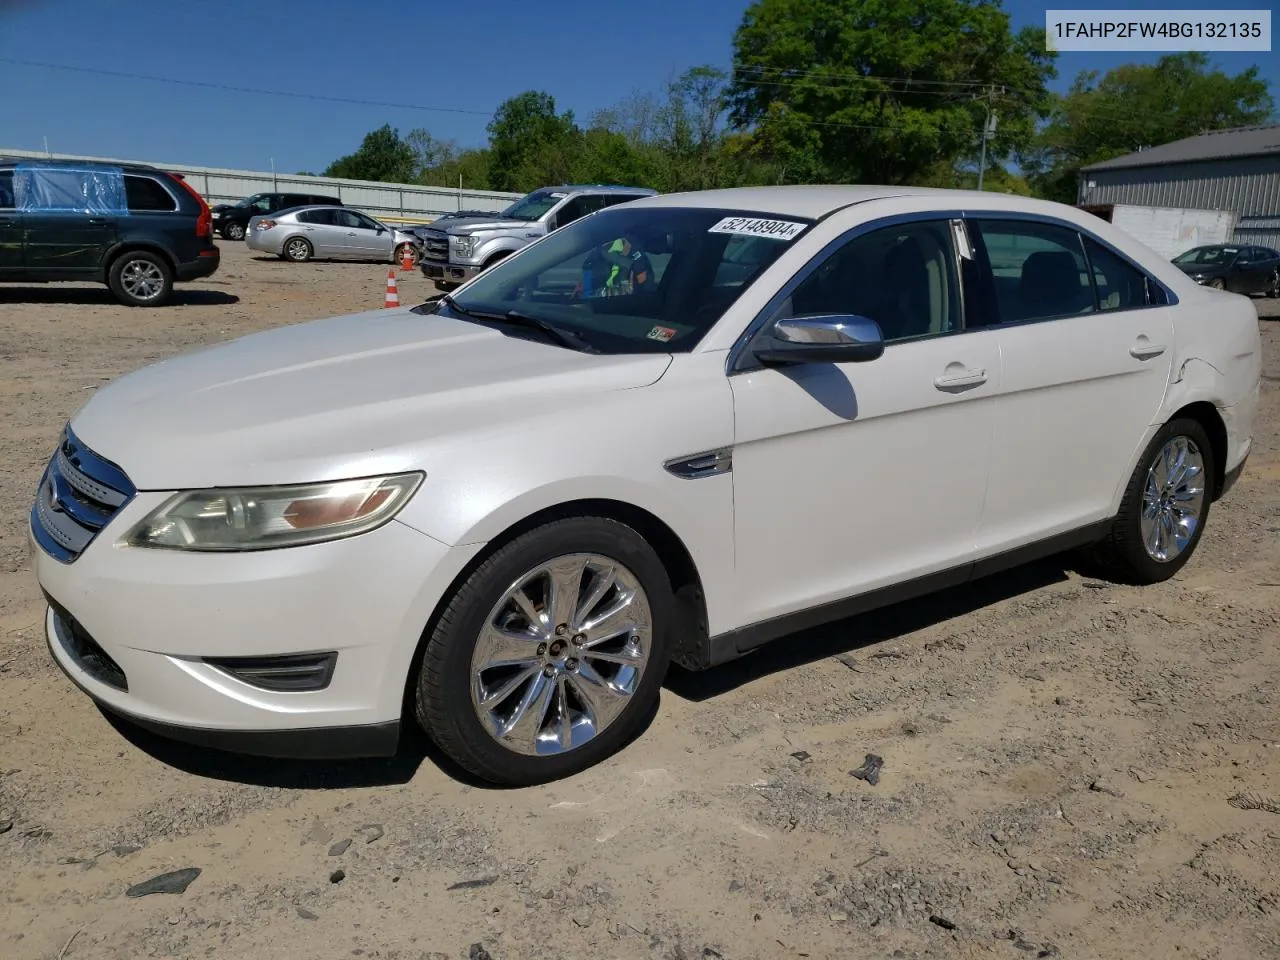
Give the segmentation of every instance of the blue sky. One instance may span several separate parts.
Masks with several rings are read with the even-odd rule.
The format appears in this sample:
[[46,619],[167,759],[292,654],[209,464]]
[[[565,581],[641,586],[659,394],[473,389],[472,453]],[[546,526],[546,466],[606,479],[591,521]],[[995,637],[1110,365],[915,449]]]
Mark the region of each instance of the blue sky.
[[[0,148],[40,149],[46,137],[52,151],[261,170],[320,170],[333,159],[356,148],[365,132],[389,122],[403,133],[420,126],[469,146],[484,143],[487,119],[501,100],[527,89],[545,90],[583,120],[638,88],[655,89],[687,67],[703,63],[729,66],[732,36],[748,0],[648,0],[636,5],[589,0],[484,0],[465,3],[359,0],[0,0],[0,89],[6,92],[0,118]],[[3,57],[224,85],[465,111],[451,112],[309,100],[11,64]],[[1063,89],[1079,71],[1154,60],[1159,55],[1061,53],[1056,88]],[[1273,53],[1217,54],[1215,62],[1232,73],[1259,63],[1280,99],[1280,57]],[[1045,2],[1005,0],[1016,26],[1044,22]],[[1159,8],[1214,9],[1205,3],[1166,1]],[[1266,8],[1266,2],[1231,5]]]

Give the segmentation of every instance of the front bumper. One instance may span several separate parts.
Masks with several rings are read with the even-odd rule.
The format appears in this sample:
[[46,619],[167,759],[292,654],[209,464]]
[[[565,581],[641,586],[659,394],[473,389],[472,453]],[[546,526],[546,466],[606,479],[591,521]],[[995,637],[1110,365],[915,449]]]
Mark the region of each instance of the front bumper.
[[[323,544],[235,554],[199,554],[118,546],[116,539],[167,496],[143,492],[127,505],[73,563],[59,562],[33,542],[35,572],[50,605],[46,617],[46,638],[53,658],[75,684],[106,709],[167,736],[231,750],[282,757],[341,757],[386,755],[395,750],[407,681],[423,631],[440,597],[477,548],[451,548],[396,521],[367,534]],[[329,684],[319,691],[285,692],[262,689],[207,663],[204,658],[275,656],[335,650],[338,658]]]
[[483,268],[479,265],[474,265],[447,263],[437,261],[421,260],[420,265],[421,271],[426,278],[435,281],[460,284],[466,282],[479,274]]

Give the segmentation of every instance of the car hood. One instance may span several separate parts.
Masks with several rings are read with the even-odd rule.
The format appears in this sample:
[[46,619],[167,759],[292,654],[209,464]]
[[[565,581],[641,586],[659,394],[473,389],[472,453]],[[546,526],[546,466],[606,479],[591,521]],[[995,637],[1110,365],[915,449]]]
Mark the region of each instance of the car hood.
[[478,431],[524,431],[532,418],[552,428],[546,414],[577,409],[604,393],[656,383],[672,361],[667,353],[611,356],[578,352],[500,329],[432,314],[415,314],[405,306],[281,327],[168,359],[119,378],[100,389],[71,419],[72,428],[84,443],[122,468],[140,490],[310,482],[430,467],[432,457],[444,455],[451,438]]
[[486,231],[509,230],[533,230],[542,228],[538,222],[502,218],[488,215],[488,217],[467,217],[447,220],[437,225],[431,225],[436,229],[454,235],[463,235]]

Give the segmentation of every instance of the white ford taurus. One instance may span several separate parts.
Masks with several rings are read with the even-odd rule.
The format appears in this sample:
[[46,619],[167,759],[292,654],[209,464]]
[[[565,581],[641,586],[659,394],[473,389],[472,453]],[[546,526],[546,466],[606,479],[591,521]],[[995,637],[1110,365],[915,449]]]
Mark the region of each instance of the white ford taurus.
[[43,478],[30,517],[52,656],[104,708],[177,738],[272,756],[343,757],[394,753],[406,713],[467,771],[494,782],[535,783],[579,771],[618,750],[653,708],[669,662],[706,669],[812,625],[971,580],[1039,556],[1081,547],[1118,580],[1149,584],[1171,577],[1193,554],[1214,501],[1235,481],[1249,453],[1262,359],[1256,311],[1245,297],[1203,289],[1170,263],[1102,220],[1070,207],[995,194],[873,187],[789,187],[660,195],[604,210],[548,235],[441,300],[271,330],[158,363],[110,383],[72,417]]

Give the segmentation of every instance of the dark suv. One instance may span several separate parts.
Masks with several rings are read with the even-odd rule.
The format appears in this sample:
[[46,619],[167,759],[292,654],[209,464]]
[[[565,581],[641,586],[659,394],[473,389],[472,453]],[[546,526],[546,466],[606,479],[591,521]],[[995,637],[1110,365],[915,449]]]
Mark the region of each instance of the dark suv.
[[160,306],[169,300],[174,281],[190,281],[211,275],[218,269],[221,253],[213,241],[210,209],[202,197],[179,176],[146,165],[57,160],[14,161],[0,157],[0,282],[38,283],[57,281],[92,281],[106,283],[122,304],[137,306]]
[[256,194],[238,201],[235,205],[219,204],[212,207],[213,225],[218,235],[224,238],[237,241],[245,239],[249,218],[273,213],[298,206],[324,205],[329,206],[343,206],[342,201],[332,196],[297,193],[283,193],[274,192]]

